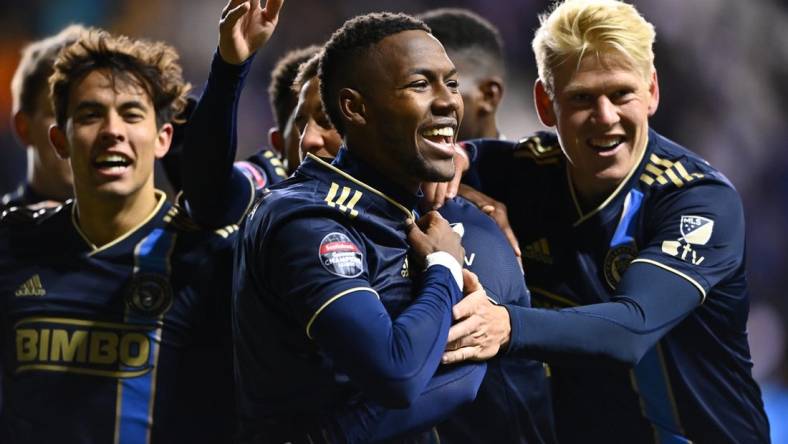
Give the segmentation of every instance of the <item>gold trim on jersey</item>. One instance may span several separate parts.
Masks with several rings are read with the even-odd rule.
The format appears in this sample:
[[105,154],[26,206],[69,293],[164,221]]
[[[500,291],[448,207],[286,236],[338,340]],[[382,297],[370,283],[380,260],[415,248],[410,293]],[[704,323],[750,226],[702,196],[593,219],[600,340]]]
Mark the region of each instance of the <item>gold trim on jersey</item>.
[[651,264],[671,272],[683,278],[689,282],[698,289],[702,296],[701,303],[705,302],[706,292],[704,288],[694,279],[682,272],[675,269],[671,267],[650,259],[637,258],[632,261],[631,264],[639,262]]
[[622,190],[640,166],[646,153],[649,141],[647,137],[646,142],[637,160],[634,164],[632,168],[611,194],[597,207],[588,213],[583,214],[582,208],[576,195],[574,187],[571,178],[571,173],[569,167],[569,162],[567,162],[566,170],[566,174],[571,197],[575,206],[579,219],[572,225],[576,227],[593,216],[607,206]]
[[392,198],[359,180],[338,168],[328,163],[311,153],[307,153],[307,157],[317,162],[321,165],[333,171],[351,181],[367,189],[377,195],[383,198],[406,214],[408,218],[414,218],[412,212]]
[[92,250],[87,256],[91,256],[108,249],[124,240],[149,222],[159,211],[166,201],[166,195],[163,191],[157,190],[153,190],[158,200],[156,205],[152,212],[139,223],[131,229],[117,238],[101,246],[97,246],[93,244],[81,229],[77,220],[77,204],[76,199],[72,209],[71,219],[74,227],[78,233],[91,249]]
[[29,365],[19,365],[15,371],[17,373],[21,373],[26,371],[39,370],[54,372],[70,373],[93,376],[116,378],[120,381],[124,379],[134,378],[148,373],[151,369],[146,369],[135,371],[114,371],[83,368],[75,368],[66,366],[47,364],[31,364]]
[[380,297],[376,290],[370,287],[354,287],[341,292],[338,294],[330,298],[319,307],[309,320],[306,326],[306,334],[309,339],[313,339],[310,330],[314,322],[319,314],[329,305],[338,299],[354,292],[360,291],[364,291],[371,292],[380,300]]
[[[357,190],[353,190],[349,187],[343,186],[339,197],[336,196],[340,188],[336,182],[332,182],[327,195],[324,199],[328,206],[338,209],[343,212],[348,213],[351,218],[354,218],[358,216],[358,211],[354,209],[355,205],[359,202],[363,195],[363,193]],[[349,202],[345,203],[349,196],[352,190],[354,193]]]
[[140,324],[130,324],[88,320],[68,318],[48,317],[32,317],[22,319],[14,324],[14,329],[17,329],[19,326],[31,323],[52,323],[77,326],[82,327],[96,327],[109,329],[126,330],[137,330],[154,328],[161,325],[160,323],[148,325]]
[[650,154],[649,161],[639,179],[650,187],[656,182],[660,185],[666,185],[670,183],[680,188],[685,184],[705,176],[701,173],[689,173],[680,161],[672,161],[661,158],[654,154]]

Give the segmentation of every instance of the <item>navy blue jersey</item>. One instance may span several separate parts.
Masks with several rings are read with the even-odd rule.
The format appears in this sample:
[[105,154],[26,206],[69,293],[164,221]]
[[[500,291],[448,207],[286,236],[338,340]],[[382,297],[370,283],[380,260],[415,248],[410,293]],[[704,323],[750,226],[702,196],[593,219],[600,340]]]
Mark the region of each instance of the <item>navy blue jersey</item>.
[[[523,311],[523,326],[513,317],[512,345],[531,355],[547,357],[551,363],[557,428],[561,442],[768,442],[768,426],[757,385],[753,380],[745,325],[749,306],[744,263],[744,217],[739,195],[727,179],[698,156],[651,130],[645,153],[627,178],[598,208],[585,213],[575,197],[565,160],[553,135],[545,134],[518,144],[496,141],[475,141],[474,184],[508,206],[510,221],[521,244],[526,272],[534,306],[557,308],[579,306],[575,309]],[[641,337],[653,341],[641,359],[618,355],[623,336]],[[582,327],[605,322],[614,333],[582,337]],[[598,361],[606,356],[619,356],[622,362],[638,362],[634,368]],[[661,325],[648,324],[677,306],[679,310]],[[635,318],[642,325],[650,325],[650,330],[638,329],[621,320]],[[659,294],[648,294],[655,287]]]
[[249,170],[249,174],[253,179],[256,188],[260,189],[277,184],[288,177],[283,164],[277,153],[269,148],[262,148],[246,159],[235,163],[236,167],[245,168],[249,166],[256,166],[257,168]]
[[[328,353],[313,338],[313,329],[332,308],[354,293],[368,299],[379,298],[387,317],[398,323],[402,318],[415,319],[423,313],[407,312],[420,300],[412,279],[420,270],[409,265],[404,221],[413,216],[409,209],[416,205],[417,196],[387,185],[380,175],[364,166],[343,149],[332,166],[311,155],[290,179],[271,189],[243,223],[236,255],[233,324],[235,341],[241,439],[290,440],[318,430],[307,439],[323,441],[323,434],[347,442],[356,425],[331,427],[323,422],[328,417],[334,418],[367,403],[379,386],[389,385],[384,379],[370,374],[371,382],[356,367],[367,366],[366,359],[345,357],[344,366],[335,364],[336,349]],[[441,313],[440,319],[415,333],[401,351],[404,356],[413,347],[426,342],[433,351],[427,361],[416,363],[412,373],[426,372],[427,380],[434,374],[444,347],[451,318],[451,301],[447,306],[430,305]],[[342,338],[345,344],[367,341],[366,337]],[[435,404],[432,410],[448,409],[447,405]],[[393,321],[382,318],[375,323],[382,325]],[[369,391],[359,392],[363,384]]]
[[[504,354],[488,362],[487,372],[474,402],[462,407],[439,427],[441,443],[530,443],[555,442],[550,394],[543,363],[521,356]],[[465,249],[465,266],[477,275],[488,296],[497,303],[530,307],[530,295],[526,287],[522,269],[509,242],[493,220],[464,198],[459,197],[446,201],[439,211],[462,236],[462,242]]]
[[22,207],[36,204],[43,201],[49,200],[49,199],[41,195],[31,188],[29,184],[21,185],[15,190],[0,197],[0,212],[5,208],[18,207]]
[[3,376],[2,442],[25,443],[127,443],[230,442],[234,425],[229,314],[230,244],[226,238],[232,228],[215,233],[198,230],[179,208],[168,204],[162,192],[155,210],[140,226],[113,242],[97,249],[81,234],[72,202],[52,210],[6,212],[0,224],[0,323]]

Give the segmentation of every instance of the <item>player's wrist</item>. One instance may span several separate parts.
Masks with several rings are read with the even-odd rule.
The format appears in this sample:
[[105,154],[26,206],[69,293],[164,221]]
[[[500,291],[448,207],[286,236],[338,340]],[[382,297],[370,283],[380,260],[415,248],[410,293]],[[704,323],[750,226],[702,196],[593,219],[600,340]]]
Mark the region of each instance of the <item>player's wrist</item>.
[[438,251],[428,254],[425,258],[425,270],[436,265],[440,265],[448,268],[452,275],[461,292],[463,289],[462,267],[455,257],[449,253],[444,251]]

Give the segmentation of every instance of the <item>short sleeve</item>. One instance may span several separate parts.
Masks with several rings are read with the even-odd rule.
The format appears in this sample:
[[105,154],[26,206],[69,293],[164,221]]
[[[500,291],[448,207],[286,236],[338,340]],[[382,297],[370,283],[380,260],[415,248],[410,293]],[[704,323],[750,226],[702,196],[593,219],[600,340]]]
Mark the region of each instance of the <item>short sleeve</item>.
[[271,234],[272,238],[267,242],[262,269],[266,271],[266,281],[275,304],[282,306],[293,315],[304,328],[307,335],[313,322],[327,306],[342,297],[357,291],[367,291],[374,298],[377,294],[369,284],[366,248],[362,238],[353,230],[332,219],[312,218],[302,218],[289,221]]
[[684,189],[674,189],[668,194],[659,198],[646,214],[646,240],[635,262],[650,263],[677,274],[690,281],[700,291],[704,300],[708,291],[742,266],[744,255],[744,218],[742,205],[738,194],[732,187],[719,183],[703,183]]

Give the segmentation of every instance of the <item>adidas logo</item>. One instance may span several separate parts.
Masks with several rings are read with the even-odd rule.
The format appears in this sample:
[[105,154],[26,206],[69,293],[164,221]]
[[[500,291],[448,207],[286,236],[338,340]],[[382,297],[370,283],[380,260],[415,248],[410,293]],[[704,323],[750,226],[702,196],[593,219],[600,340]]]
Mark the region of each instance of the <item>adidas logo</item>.
[[46,295],[46,291],[43,287],[39,274],[35,274],[21,285],[15,292],[15,296],[19,297],[24,296],[42,296]]
[[550,249],[546,238],[541,238],[525,246],[523,250],[523,256],[527,259],[548,264],[553,264],[553,259],[550,253]]

